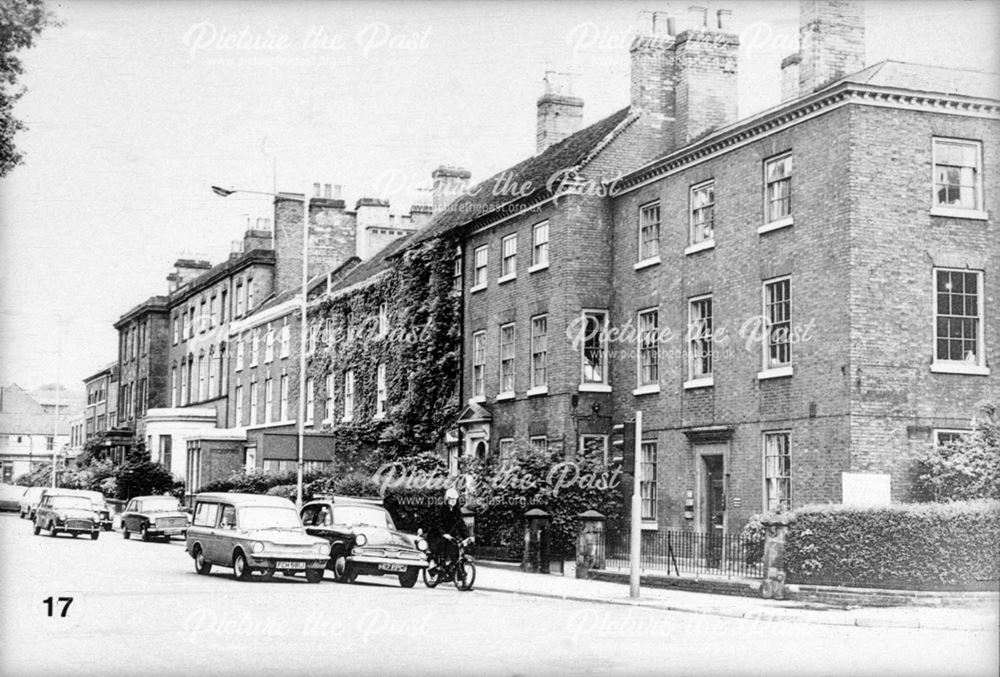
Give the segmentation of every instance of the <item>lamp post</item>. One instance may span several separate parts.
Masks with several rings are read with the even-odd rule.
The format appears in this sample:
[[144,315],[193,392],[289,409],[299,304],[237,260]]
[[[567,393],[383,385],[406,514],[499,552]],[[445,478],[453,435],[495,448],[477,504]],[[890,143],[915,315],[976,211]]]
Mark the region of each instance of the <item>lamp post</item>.
[[[298,410],[297,423],[297,463],[296,506],[301,509],[302,503],[303,480],[306,368],[307,299],[308,289],[308,270],[307,266],[308,254],[309,220],[309,204],[308,191],[305,191],[301,200],[303,204],[302,237],[302,256],[301,295],[300,311],[301,315],[300,337]],[[211,185],[212,192],[222,197],[228,197],[235,193],[251,194],[296,200],[294,196],[272,192],[238,189],[227,189]]]

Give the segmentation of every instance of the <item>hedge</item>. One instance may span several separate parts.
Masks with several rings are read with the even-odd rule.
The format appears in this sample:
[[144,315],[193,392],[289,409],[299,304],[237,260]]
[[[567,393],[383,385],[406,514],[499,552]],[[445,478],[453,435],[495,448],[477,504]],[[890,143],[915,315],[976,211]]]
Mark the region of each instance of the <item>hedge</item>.
[[1000,501],[908,504],[865,508],[831,505],[804,507],[791,513],[785,552],[786,581],[793,583],[912,589],[994,589],[1000,577]]

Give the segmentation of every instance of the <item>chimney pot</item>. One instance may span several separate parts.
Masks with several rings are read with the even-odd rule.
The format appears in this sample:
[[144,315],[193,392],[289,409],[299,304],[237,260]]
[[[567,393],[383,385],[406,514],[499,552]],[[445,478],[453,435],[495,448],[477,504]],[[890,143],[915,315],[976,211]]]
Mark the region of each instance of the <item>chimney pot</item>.
[[313,186],[314,192],[313,197],[317,198],[321,197],[321,188],[320,183],[314,183]]
[[700,14],[701,26],[707,28],[708,12],[708,8],[701,6],[689,6],[688,11],[693,13]]
[[583,100],[572,95],[575,74],[555,71],[547,71],[544,80],[544,92],[537,102],[536,154],[540,154],[548,148],[582,129]]
[[330,199],[332,197],[332,193],[331,184],[324,184],[324,198]]
[[732,14],[732,11],[727,9],[719,9],[716,13],[717,23],[717,27],[719,30],[723,30],[727,27],[728,19]]

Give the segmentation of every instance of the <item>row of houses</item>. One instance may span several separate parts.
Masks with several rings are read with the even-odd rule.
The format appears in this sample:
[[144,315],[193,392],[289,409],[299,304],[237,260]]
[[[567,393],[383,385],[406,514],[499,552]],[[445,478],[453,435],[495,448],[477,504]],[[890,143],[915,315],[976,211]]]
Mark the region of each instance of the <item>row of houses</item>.
[[[444,166],[434,172],[434,201],[392,218],[386,200],[362,197],[351,211],[333,190],[275,196],[273,221],[247,231],[242,248],[221,265],[181,259],[170,276],[168,294],[149,298],[119,318],[117,420],[193,490],[239,467],[284,472],[296,468],[298,420],[303,419],[306,468],[351,467],[360,455],[385,447],[438,449],[454,466],[460,456],[506,455],[516,450],[611,455],[615,433],[641,410],[643,527],[734,531],[756,512],[819,502],[906,500],[913,454],[969,429],[975,402],[998,395],[993,361],[1000,352],[1000,234],[995,217],[1000,134],[1000,94],[994,74],[889,61],[866,66],[862,3],[810,0],[800,6],[800,51],[782,61],[782,103],[746,118],[737,116],[738,36],[723,25],[652,25],[630,45],[630,105],[582,129],[584,104],[551,75],[537,104],[537,147],[533,156],[475,185],[464,169]],[[302,341],[301,221],[309,209],[307,323]],[[305,379],[299,371],[300,342],[306,349]]]

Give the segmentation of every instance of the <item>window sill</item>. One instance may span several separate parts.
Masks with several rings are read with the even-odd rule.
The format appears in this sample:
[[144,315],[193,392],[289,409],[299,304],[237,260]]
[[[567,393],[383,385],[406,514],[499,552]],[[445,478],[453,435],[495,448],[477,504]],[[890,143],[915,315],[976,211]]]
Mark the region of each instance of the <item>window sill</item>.
[[650,394],[655,394],[660,392],[660,384],[646,384],[633,389],[632,393],[634,396],[638,396]]
[[789,377],[793,375],[793,366],[784,366],[775,368],[767,369],[758,373],[757,376],[758,380],[763,380],[786,377]]
[[548,269],[550,263],[546,262],[532,265],[528,269],[529,274],[537,272]]
[[[710,387],[714,387],[714,376],[710,376],[693,379],[684,382],[683,387],[686,390]],[[760,378],[760,374],[758,374],[758,378]]]
[[640,525],[641,530],[647,531],[653,531],[658,530],[658,526],[657,522],[653,521],[642,521]]
[[526,396],[531,397],[535,396],[548,395],[548,389],[547,385],[545,386],[540,386],[531,388],[526,391]]
[[950,363],[948,362],[933,362],[930,367],[930,371],[934,373],[944,373],[968,375],[990,376],[990,368],[985,366],[967,364],[959,362]]
[[354,419],[353,420],[353,416],[351,417],[342,417],[340,421],[342,423],[352,423]]
[[788,216],[759,226],[757,230],[758,234],[762,234],[792,226],[794,222],[793,216]]
[[495,401],[497,402],[511,400],[515,399],[515,392],[505,392],[499,394],[495,397]]
[[516,273],[513,273],[497,278],[497,284],[503,284],[509,282],[516,279]]
[[943,206],[936,206],[931,208],[930,213],[931,216],[987,221],[988,219],[988,213],[982,210],[958,208]]
[[712,249],[715,247],[715,243],[714,238],[697,243],[692,244],[685,248],[684,254],[688,255],[702,251]]
[[481,395],[477,396],[474,396],[469,399],[469,403],[484,403],[488,400],[485,396]]
[[474,286],[469,289],[470,294],[471,293],[475,293],[486,289],[488,285],[487,284],[484,284],[480,285]]
[[596,383],[581,383],[578,387],[578,392],[608,393],[612,392],[612,385]]
[[634,266],[634,270],[639,270],[660,264],[661,260],[659,256],[654,257],[650,258],[637,262]]

